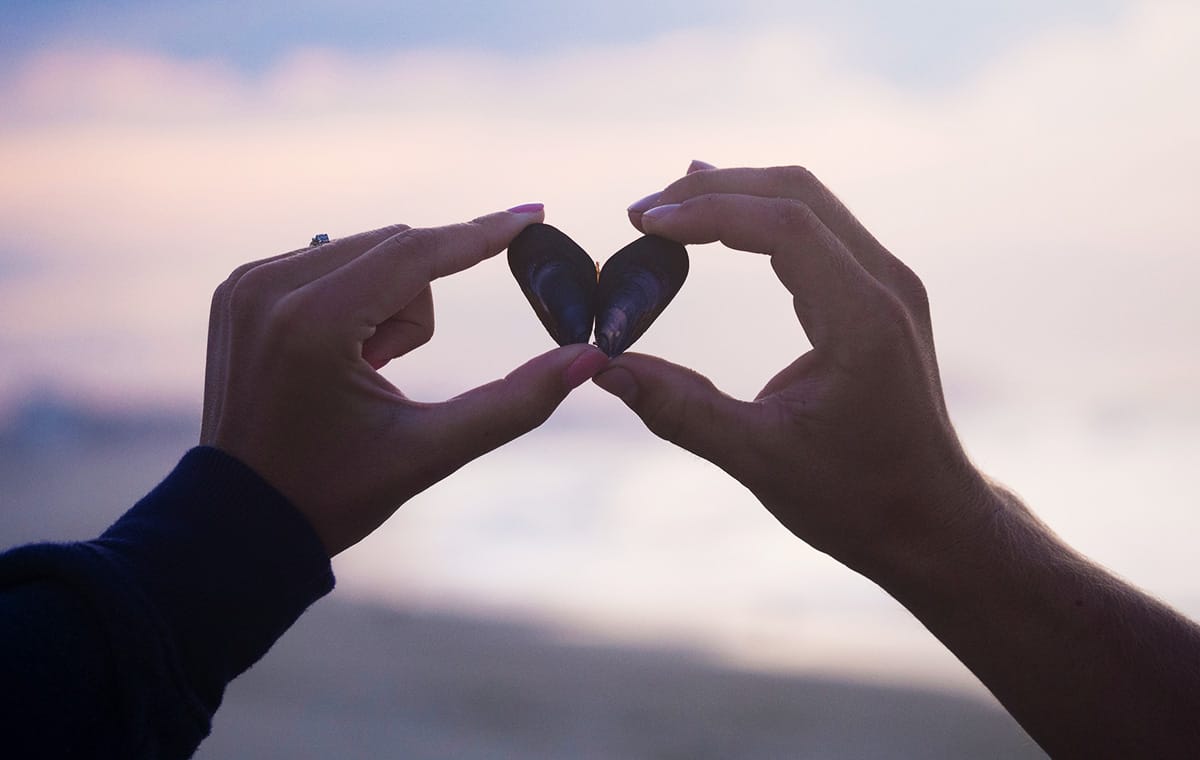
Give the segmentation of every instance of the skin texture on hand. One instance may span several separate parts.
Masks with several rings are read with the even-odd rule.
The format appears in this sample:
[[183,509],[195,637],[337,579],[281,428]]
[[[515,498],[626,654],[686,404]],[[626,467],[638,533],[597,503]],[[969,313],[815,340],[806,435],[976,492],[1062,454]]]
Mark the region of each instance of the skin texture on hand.
[[540,425],[570,392],[604,366],[608,359],[594,346],[567,346],[534,358],[505,377],[440,403],[413,403],[376,370],[430,340],[435,323],[430,282],[465,269],[501,251],[527,225],[544,219],[540,205],[487,215],[467,223],[437,228],[387,227],[244,265],[235,270],[214,294],[211,313],[201,443],[219,448],[243,461],[285,495],[308,518],[331,556],[362,539],[389,517],[401,504],[473,459]]
[[1200,627],[1075,553],[1034,517],[1014,496],[991,484],[970,464],[955,436],[943,400],[926,295],[919,278],[884,248],[810,172],[797,167],[722,170],[695,161],[685,176],[630,207],[630,219],[638,229],[686,243],[723,242],[728,248],[768,255],[813,346],[770,380],[752,402],[730,398],[700,374],[652,356],[624,353],[593,380],[622,399],[654,433],[711,461],[740,481],[794,534],[875,581],[917,616],[989,688],[1038,743],[1056,758],[1200,757]]
[[955,540],[963,523],[979,522],[988,487],[965,457],[946,414],[935,356],[927,300],[920,279],[879,244],[812,174],[801,168],[715,170],[696,168],[660,193],[631,206],[630,219],[640,230],[687,243],[723,242],[729,248],[768,255],[813,346],[769,381],[753,401],[736,400],[720,392],[704,376],[654,357],[626,353],[614,361],[594,382],[624,399],[655,433],[711,461],[745,484],[788,529],[815,547],[868,574],[883,563],[940,550],[942,542]]

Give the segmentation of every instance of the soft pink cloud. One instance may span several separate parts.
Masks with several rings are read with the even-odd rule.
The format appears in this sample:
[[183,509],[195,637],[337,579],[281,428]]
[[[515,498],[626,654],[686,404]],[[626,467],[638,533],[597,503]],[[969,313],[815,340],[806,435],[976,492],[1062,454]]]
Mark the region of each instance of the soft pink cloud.
[[[1029,42],[955,90],[915,93],[839,68],[836,48],[800,28],[681,32],[646,43],[526,56],[431,51],[359,58],[318,50],[303,51],[261,75],[243,75],[209,62],[184,62],[112,51],[47,52],[1,87],[10,108],[0,127],[0,221],[13,239],[52,265],[36,279],[4,284],[7,309],[0,331],[52,335],[64,325],[83,323],[144,335],[150,355],[166,324],[180,329],[169,341],[202,356],[204,303],[215,284],[239,262],[295,247],[319,230],[339,234],[392,222],[443,224],[530,199],[547,202],[551,218],[601,258],[632,237],[623,206],[679,174],[693,156],[722,164],[807,163],[825,178],[879,236],[921,272],[932,287],[942,350],[949,364],[1014,392],[1068,392],[1083,379],[1102,393],[1147,393],[1161,377],[1194,378],[1198,360],[1177,347],[1193,342],[1199,322],[1186,285],[1195,279],[1196,258],[1183,254],[1199,234],[1192,179],[1200,169],[1198,106],[1185,96],[1200,69],[1197,11],[1185,3],[1146,5],[1116,26],[1082,32],[1060,29]],[[755,258],[701,249],[689,288],[644,344],[704,369],[733,391],[747,395],[803,341],[780,288]],[[439,285],[441,336],[410,363],[435,388],[490,378],[546,345],[498,264]],[[1175,365],[1162,373],[1109,366],[1115,354]],[[164,297],[156,304],[122,296],[147,278]],[[477,313],[489,314],[492,336],[477,335]],[[47,293],[71,294],[45,313]],[[476,372],[453,356],[474,356]]]

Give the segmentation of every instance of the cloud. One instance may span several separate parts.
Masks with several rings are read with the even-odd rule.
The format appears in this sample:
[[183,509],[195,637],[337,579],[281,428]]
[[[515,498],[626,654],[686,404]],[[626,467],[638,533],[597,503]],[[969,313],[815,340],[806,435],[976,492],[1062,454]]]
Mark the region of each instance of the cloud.
[[133,50],[191,60],[218,60],[247,72],[265,72],[300,48],[322,47],[367,55],[426,49],[473,50],[534,58],[587,46],[639,44],[681,29],[743,30],[780,25],[805,25],[823,38],[836,39],[844,54],[842,64],[915,87],[958,82],[1016,41],[1039,29],[1110,22],[1131,3],[1126,0],[1018,0],[989,4],[928,0],[900,4],[881,0],[851,0],[834,4],[811,0],[747,0],[734,4],[709,0],[661,0],[652,4],[630,0],[559,2],[552,0],[450,0],[436,4],[371,0],[268,0],[252,4],[198,3],[182,0],[127,0],[102,6],[86,2],[24,3],[8,10],[7,24],[0,28],[0,68],[48,47]]
[[[0,223],[40,254],[48,269],[35,281],[5,286],[6,313],[0,331],[29,343],[74,336],[72,325],[115,329],[144,339],[148,355],[171,355],[174,378],[182,355],[193,373],[201,371],[207,297],[217,282],[239,262],[299,246],[317,231],[340,234],[393,222],[444,224],[525,200],[547,201],[550,218],[601,259],[633,236],[622,213],[626,204],[677,176],[693,156],[721,164],[808,163],[931,287],[942,355],[952,382],[958,372],[996,399],[1030,392],[1153,393],[1165,384],[1176,397],[1195,384],[1198,359],[1184,350],[1200,327],[1188,284],[1196,278],[1194,193],[1200,113],[1188,93],[1200,68],[1198,11],[1186,3],[1149,3],[1109,25],[1062,27],[1031,36],[957,87],[918,92],[846,65],[843,43],[804,25],[675,31],[641,42],[597,44],[542,54],[439,50],[360,55],[316,48],[295,52],[261,72],[249,73],[218,62],[109,50],[49,51],[33,57],[3,84],[6,112],[0,125]],[[690,285],[640,346],[703,369],[732,391],[746,395],[805,344],[784,293],[761,258],[697,249]],[[548,344],[498,260],[438,285],[439,337],[405,365],[428,396],[447,395],[500,374]]]

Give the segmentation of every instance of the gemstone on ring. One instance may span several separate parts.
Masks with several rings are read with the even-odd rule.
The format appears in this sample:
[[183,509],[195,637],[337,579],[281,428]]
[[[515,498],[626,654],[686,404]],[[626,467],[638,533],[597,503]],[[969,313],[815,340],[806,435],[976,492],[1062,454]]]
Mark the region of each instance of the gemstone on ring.
[[310,242],[310,246],[319,246],[330,242],[329,234],[322,233],[314,235]]

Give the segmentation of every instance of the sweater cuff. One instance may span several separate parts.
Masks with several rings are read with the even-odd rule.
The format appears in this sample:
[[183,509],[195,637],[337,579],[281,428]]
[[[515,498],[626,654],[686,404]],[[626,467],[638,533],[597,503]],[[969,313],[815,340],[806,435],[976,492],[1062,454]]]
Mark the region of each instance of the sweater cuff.
[[107,550],[158,613],[175,642],[184,672],[200,698],[215,710],[227,683],[259,659],[311,604],[334,588],[333,572],[324,548],[308,521],[281,494],[243,463],[215,448],[201,447],[190,450],[166,479],[122,517],[95,542]]

